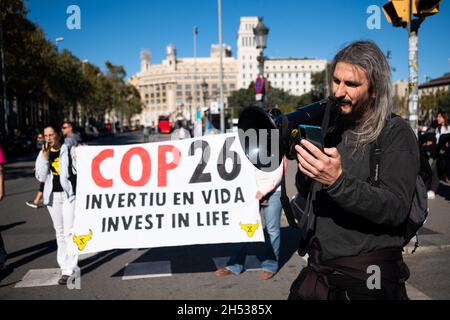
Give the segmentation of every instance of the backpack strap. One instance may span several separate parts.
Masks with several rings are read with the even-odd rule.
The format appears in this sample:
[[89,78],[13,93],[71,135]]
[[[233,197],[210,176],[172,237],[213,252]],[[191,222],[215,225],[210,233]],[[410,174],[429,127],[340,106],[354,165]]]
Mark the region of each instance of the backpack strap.
[[379,170],[380,170],[381,160],[381,153],[382,151],[378,142],[378,137],[377,140],[372,144],[370,152],[370,181],[372,186],[379,187],[380,183]]
[[288,222],[291,227],[298,228],[298,226],[293,214],[289,199],[286,192],[285,175],[285,170],[284,161],[282,162],[283,168],[282,178],[281,185],[281,191],[280,200],[284,211]]
[[381,146],[381,142],[386,134],[387,130],[390,125],[390,120],[398,116],[394,114],[391,114],[390,119],[386,123],[385,127],[382,130],[377,138],[372,144],[370,150],[370,156],[369,160],[370,166],[370,182],[372,186],[379,187],[380,183],[380,177],[381,157],[382,151]]

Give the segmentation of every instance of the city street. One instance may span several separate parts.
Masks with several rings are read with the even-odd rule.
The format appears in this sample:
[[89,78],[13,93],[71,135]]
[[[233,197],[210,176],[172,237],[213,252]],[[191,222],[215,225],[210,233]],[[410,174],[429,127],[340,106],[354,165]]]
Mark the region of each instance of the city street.
[[[70,290],[64,286],[57,285],[56,242],[51,220],[47,208],[34,209],[27,206],[25,202],[34,198],[39,185],[34,176],[34,158],[30,156],[12,160],[6,165],[6,197],[0,204],[0,228],[8,254],[7,264],[12,268],[12,272],[0,281],[0,300],[15,299],[43,300],[50,299],[121,299],[238,300],[278,300],[287,298],[290,285],[306,262],[296,251],[298,236],[296,230],[289,227],[284,216],[282,216],[281,253],[281,268],[274,278],[266,281],[260,280],[260,269],[258,257],[263,247],[262,243],[250,244],[247,262],[248,270],[239,276],[217,277],[214,273],[217,267],[224,266],[235,245],[229,244],[188,246],[132,250],[114,250],[91,255],[81,256],[79,264],[81,271],[81,288]],[[410,254],[411,247],[406,249],[405,258],[412,274],[408,282],[408,292],[411,299],[450,299],[450,278],[447,274],[450,259],[450,186],[441,186],[439,192],[448,197],[439,196],[429,201],[430,215],[421,237],[421,245],[415,254]],[[143,143],[142,133],[138,131],[100,138],[89,143],[97,145]],[[293,180],[296,168],[294,162],[289,164],[287,177],[288,193],[294,194]],[[169,135],[151,135],[151,141],[169,140]]]

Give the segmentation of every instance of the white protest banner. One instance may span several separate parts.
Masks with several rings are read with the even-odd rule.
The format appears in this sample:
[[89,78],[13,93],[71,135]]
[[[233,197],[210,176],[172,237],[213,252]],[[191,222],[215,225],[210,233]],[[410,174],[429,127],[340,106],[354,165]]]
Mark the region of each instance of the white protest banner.
[[82,146],[77,148],[77,192],[74,227],[69,248],[71,253],[83,254],[114,249],[137,248],[150,248],[183,245],[264,241],[263,229],[259,213],[259,203],[256,197],[255,169],[245,156],[236,133],[230,133],[183,140],[120,146]]

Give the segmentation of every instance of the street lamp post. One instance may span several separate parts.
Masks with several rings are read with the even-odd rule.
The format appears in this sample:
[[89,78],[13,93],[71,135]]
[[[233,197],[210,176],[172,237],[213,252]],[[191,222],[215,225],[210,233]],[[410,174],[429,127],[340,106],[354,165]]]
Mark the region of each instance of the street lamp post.
[[55,39],[56,47],[56,48],[58,52],[58,47],[59,43],[63,41],[64,39],[64,37],[58,37]]
[[[264,84],[265,86],[264,71],[264,49],[266,48],[268,35],[269,33],[269,28],[267,28],[263,22],[263,17],[258,17],[259,21],[257,25],[253,30],[255,36],[256,44],[256,49],[260,49],[260,53],[257,59],[259,66],[259,77],[263,79]],[[265,92],[260,95],[256,95],[256,99],[259,103],[262,108],[265,101]]]
[[193,28],[194,42],[194,102],[196,113],[194,128],[194,137],[198,137],[202,136],[202,122],[201,109],[199,105],[198,106],[197,95],[197,90],[198,92],[197,83],[197,41],[198,29],[196,26]]
[[[202,93],[203,97],[203,104],[206,111],[207,105],[208,87],[208,85],[204,78],[203,81],[201,84]],[[208,109],[208,115],[209,125],[211,125],[210,109],[209,111]]]
[[219,26],[218,27],[219,33],[220,67],[220,106],[219,104],[220,112],[220,131],[221,133],[225,133],[225,124],[224,101],[224,85],[223,62],[223,52],[222,29],[222,1],[218,0],[218,22]]

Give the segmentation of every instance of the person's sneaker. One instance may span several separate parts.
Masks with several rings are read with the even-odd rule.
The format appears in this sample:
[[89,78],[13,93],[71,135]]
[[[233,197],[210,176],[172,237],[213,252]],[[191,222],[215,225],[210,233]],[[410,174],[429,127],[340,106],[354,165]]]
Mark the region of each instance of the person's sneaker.
[[62,277],[58,280],[58,284],[61,285],[67,285],[67,280],[68,282],[69,276],[67,275],[62,275]]
[[431,190],[427,192],[427,196],[429,200],[431,200],[435,199],[435,192]]
[[36,204],[32,201],[28,201],[24,202],[27,203],[25,204],[32,208],[37,209],[39,208],[39,205]]

